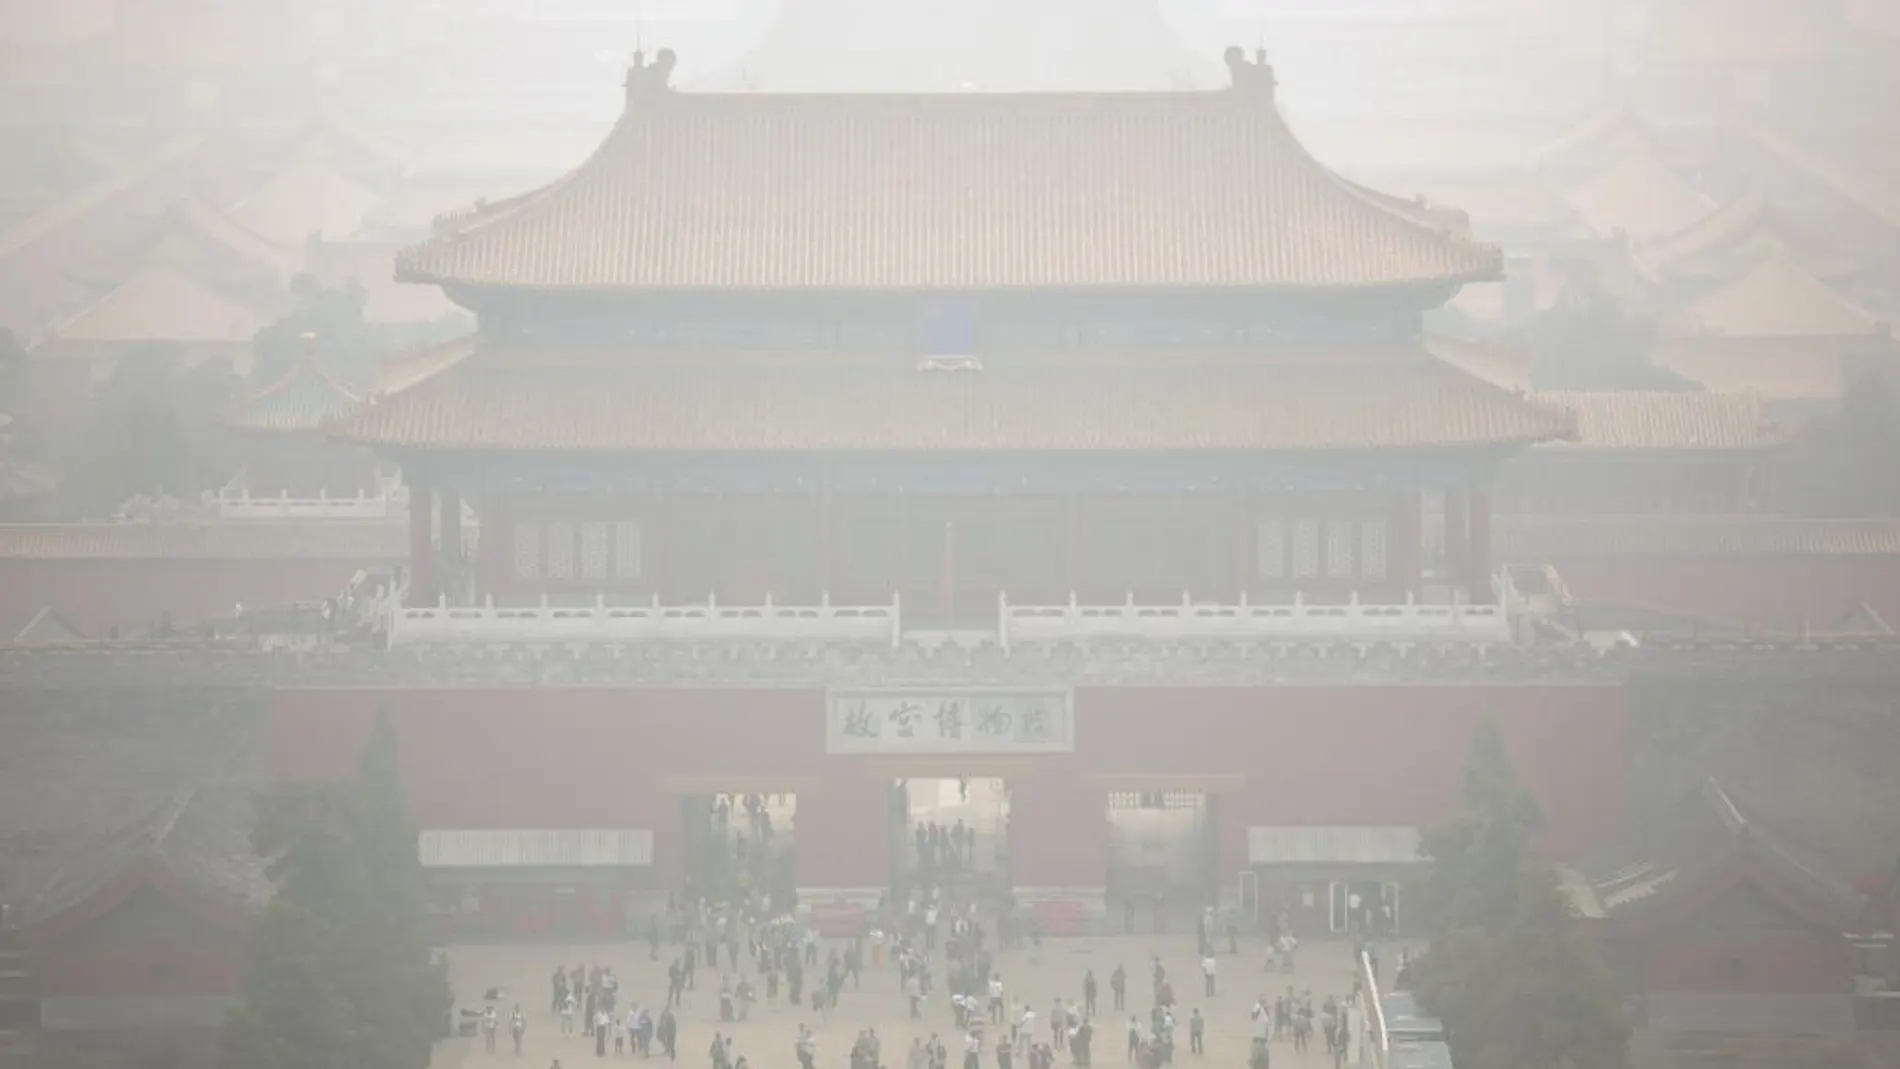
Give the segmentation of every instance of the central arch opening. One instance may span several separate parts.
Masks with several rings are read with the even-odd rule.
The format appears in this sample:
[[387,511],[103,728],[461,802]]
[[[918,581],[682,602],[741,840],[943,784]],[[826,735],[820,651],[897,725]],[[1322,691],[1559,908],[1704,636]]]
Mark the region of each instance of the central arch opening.
[[913,777],[894,780],[892,795],[895,883],[904,892],[929,889],[971,897],[999,894],[1008,887],[1010,787],[1004,779],[987,777]]

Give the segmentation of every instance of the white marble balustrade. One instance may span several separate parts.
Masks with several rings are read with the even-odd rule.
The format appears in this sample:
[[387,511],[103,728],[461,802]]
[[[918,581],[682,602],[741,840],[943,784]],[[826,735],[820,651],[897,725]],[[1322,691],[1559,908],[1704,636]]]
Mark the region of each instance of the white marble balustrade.
[[902,634],[900,603],[895,599],[884,605],[838,606],[825,601],[817,605],[724,605],[713,602],[685,605],[617,605],[599,601],[592,605],[480,606],[457,607],[445,605],[393,608],[388,621],[388,640],[391,646],[451,643],[611,643],[721,641],[800,642],[825,641],[899,644]]
[[213,502],[216,518],[223,520],[368,520],[387,519],[407,515],[407,495],[385,491],[336,497],[320,494],[314,497],[292,497],[286,493],[275,496],[253,496],[246,492],[227,492],[216,495]]
[[1133,600],[1117,605],[1070,604],[1050,606],[1014,605],[1001,598],[999,623],[1000,641],[1004,647],[1028,643],[1142,640],[1205,641],[1308,641],[1327,638],[1343,641],[1442,641],[1509,642],[1513,634],[1507,605],[1429,604],[1366,604],[1354,600],[1344,604],[1310,604],[1297,600],[1287,604],[1207,603],[1188,600],[1172,605],[1137,604]]

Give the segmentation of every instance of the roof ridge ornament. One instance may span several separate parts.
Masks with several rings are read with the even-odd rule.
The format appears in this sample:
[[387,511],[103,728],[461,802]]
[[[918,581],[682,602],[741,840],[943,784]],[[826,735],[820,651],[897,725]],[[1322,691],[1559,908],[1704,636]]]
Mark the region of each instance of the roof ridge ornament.
[[670,79],[678,60],[675,53],[671,48],[661,48],[649,61],[644,50],[637,50],[632,54],[624,83],[627,104],[630,108],[637,100],[648,99],[671,91]]
[[1238,46],[1231,46],[1224,51],[1223,59],[1229,71],[1231,89],[1251,95],[1258,95],[1269,101],[1273,100],[1277,86],[1277,77],[1264,48],[1256,49],[1250,61],[1244,49]]

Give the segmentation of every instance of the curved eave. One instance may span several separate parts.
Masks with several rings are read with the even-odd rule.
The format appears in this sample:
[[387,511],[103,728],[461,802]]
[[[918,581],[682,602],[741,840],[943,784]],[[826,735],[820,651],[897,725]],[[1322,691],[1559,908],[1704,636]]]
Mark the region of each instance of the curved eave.
[[632,286],[531,284],[508,280],[434,275],[398,269],[397,282],[441,286],[447,291],[472,294],[483,291],[610,296],[636,294],[683,295],[717,291],[726,293],[883,294],[927,294],[953,292],[1138,294],[1176,291],[1247,294],[1391,293],[1428,289],[1455,289],[1468,284],[1503,281],[1506,277],[1501,249],[1492,264],[1455,275],[1437,275],[1374,281],[1334,281],[1246,284],[1223,282],[1164,281],[1127,283],[1050,283],[990,285],[863,284],[810,286],[742,285],[719,283]]
[[[1402,255],[1417,260],[1439,259],[1444,268],[1417,274],[1380,275],[1378,266],[1332,279],[1280,280],[1256,263],[1257,282],[1229,265],[1203,272],[1125,282],[1043,280],[1027,283],[1002,277],[949,279],[899,284],[880,284],[875,277],[850,278],[852,271],[834,271],[824,282],[801,284],[789,279],[756,282],[682,279],[658,283],[619,282],[595,277],[572,282],[552,281],[548,272],[473,272],[457,262],[457,245],[480,240],[500,242],[510,237],[507,228],[558,207],[566,190],[596,177],[607,183],[621,154],[648,149],[642,117],[650,110],[682,99],[702,108],[719,99],[745,99],[749,94],[680,94],[666,88],[643,100],[633,100],[591,156],[562,178],[509,200],[438,219],[438,234],[399,253],[394,270],[399,281],[462,288],[510,288],[554,292],[684,292],[696,290],[787,291],[1091,290],[1109,292],[1185,288],[1305,292],[1341,289],[1384,289],[1494,281],[1504,277],[1502,250],[1470,241],[1468,216],[1404,200],[1351,182],[1313,157],[1285,122],[1272,98],[1270,69],[1261,69],[1270,85],[1169,93],[876,95],[830,94],[770,94],[766,98],[789,110],[819,100],[845,103],[871,101],[879,108],[947,108],[972,99],[1012,97],[1050,102],[1082,97],[1091,109],[1097,99],[1220,99],[1255,109],[1287,155],[1281,164],[1296,173],[1285,181],[1296,191],[1301,181],[1319,181],[1344,200],[1328,209],[1345,215],[1353,211],[1375,213],[1379,221],[1369,225],[1411,230],[1409,237],[1396,230],[1379,235],[1355,234],[1349,239],[1383,247],[1384,255],[1411,240]],[[531,248],[557,239],[524,235],[514,239]],[[1252,143],[1237,151],[1257,153],[1267,152]],[[488,259],[519,260],[490,250]],[[1300,220],[1290,219],[1286,228],[1297,230]],[[1287,194],[1296,207],[1300,195]]]
[[327,428],[331,438],[381,449],[562,455],[704,454],[729,456],[781,451],[811,454],[989,455],[1114,453],[1200,455],[1365,453],[1411,450],[1509,449],[1576,436],[1574,413],[1480,381],[1422,353],[1369,362],[1260,363],[1247,361],[1207,366],[1205,373],[1186,377],[1166,362],[1118,366],[1090,376],[1071,366],[1043,365],[990,372],[926,374],[889,360],[801,365],[690,361],[645,365],[610,359],[551,364],[528,351],[478,353],[398,394],[376,398]]
[[346,417],[361,404],[361,396],[306,358],[300,361],[280,380],[242,402],[221,420],[228,429],[258,434],[308,434],[317,432],[330,422]]

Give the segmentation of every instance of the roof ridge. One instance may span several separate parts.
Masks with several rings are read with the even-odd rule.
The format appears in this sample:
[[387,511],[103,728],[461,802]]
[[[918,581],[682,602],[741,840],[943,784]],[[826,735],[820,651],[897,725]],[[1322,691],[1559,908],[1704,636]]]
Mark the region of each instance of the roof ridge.
[[1774,208],[1768,197],[1764,180],[1753,176],[1739,195],[1719,205],[1716,211],[1676,233],[1659,237],[1645,244],[1638,252],[1646,273],[1658,274],[1676,260],[1703,252],[1753,225],[1760,224],[1772,216]]
[[[142,279],[147,286],[154,283],[176,283],[226,311],[241,313],[234,321],[252,320],[262,322],[267,318],[246,302],[233,297],[221,287],[197,278],[170,265],[147,263],[137,267],[121,281],[63,319],[47,333],[48,339],[61,339],[71,328],[114,302],[126,300],[131,287]],[[163,342],[176,341],[202,341],[206,339],[146,337],[134,338],[103,339],[110,341]]]
[[1734,801],[1721,786],[1713,774],[1704,780],[1701,789],[1703,798],[1714,810],[1732,835],[1739,837],[1749,836],[1750,824]]
[[197,784],[187,784],[179,789],[171,800],[163,810],[163,819],[150,837],[149,850],[154,855],[161,854],[164,846],[197,796]]
[[[626,81],[626,107],[592,154],[560,179],[501,203],[439,218],[437,234],[398,255],[398,277],[404,281],[564,289],[689,288],[961,289],[1209,285],[1273,288],[1357,289],[1495,280],[1502,272],[1502,250],[1466,239],[1441,222],[1394,210],[1390,197],[1351,182],[1313,156],[1289,127],[1275,102],[1275,74],[1260,52],[1251,60],[1237,47],[1226,54],[1233,84],[1224,89],[1135,93],[857,94],[680,93],[670,85],[673,53],[637,57]],[[1097,176],[1101,195],[1129,205],[1111,210],[1083,197],[1084,208],[1048,221],[1056,245],[1030,266],[943,247],[901,225],[922,201],[944,196],[978,224],[1021,226],[1026,213],[1047,212],[1053,186],[1076,177],[1079,168]],[[826,250],[798,240],[761,262],[735,262],[702,233],[720,213],[764,212],[796,230],[801,206],[817,214],[822,234],[850,230]],[[1236,168],[1223,200],[1257,234],[1194,239],[1179,238],[1185,194]],[[1131,178],[1095,165],[1153,156],[1180,142],[1188,122],[1214,162],[1191,176],[1166,163]],[[1048,147],[1013,183],[1001,181],[996,145],[1028,138]],[[792,173],[768,197],[755,179],[774,166],[808,169],[808,184]],[[709,184],[736,183],[717,211],[694,209]],[[1296,248],[1269,253],[1267,236],[1307,228]],[[1144,208],[1157,216],[1147,228],[1119,220]],[[882,213],[862,200],[880,192],[891,200]],[[1202,263],[1187,262],[1201,244],[1217,246]],[[891,137],[886,127],[902,120],[913,136]],[[899,239],[919,247],[900,249],[898,268],[887,263]],[[908,109],[939,117],[920,124]],[[1074,137],[1049,137],[1058,128],[1078,131]],[[1186,113],[1164,111],[1192,101]]]
[[1653,138],[1656,132],[1654,125],[1641,112],[1632,96],[1623,93],[1617,103],[1593,113],[1552,140],[1533,154],[1540,168],[1551,165],[1555,157],[1570,153],[1586,145],[1604,140],[1624,127],[1645,137]]

